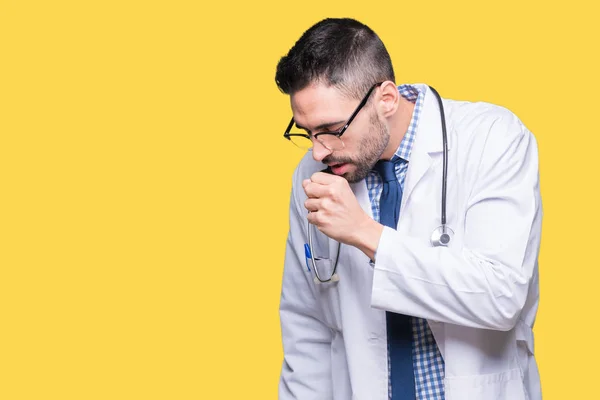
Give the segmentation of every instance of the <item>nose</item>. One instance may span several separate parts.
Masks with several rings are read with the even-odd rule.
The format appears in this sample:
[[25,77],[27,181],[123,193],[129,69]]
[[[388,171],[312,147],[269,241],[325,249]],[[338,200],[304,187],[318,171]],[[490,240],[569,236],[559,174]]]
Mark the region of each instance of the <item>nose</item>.
[[317,140],[313,140],[313,146],[312,151],[313,159],[318,162],[322,161],[325,157],[332,153],[332,151],[328,149],[322,144]]

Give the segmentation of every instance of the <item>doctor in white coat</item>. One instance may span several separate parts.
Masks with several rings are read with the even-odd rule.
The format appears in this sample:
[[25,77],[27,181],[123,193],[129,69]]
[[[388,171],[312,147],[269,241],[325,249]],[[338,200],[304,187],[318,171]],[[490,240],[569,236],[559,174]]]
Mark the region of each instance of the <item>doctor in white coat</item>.
[[[406,399],[401,392],[390,394],[390,369],[386,328],[386,312],[407,315],[427,333],[414,331],[414,361],[415,399],[541,400],[540,380],[534,354],[533,327],[538,305],[538,259],[542,213],[538,181],[538,156],[535,138],[512,112],[493,104],[443,100],[447,133],[448,161],[446,208],[448,226],[454,233],[448,246],[433,247],[431,235],[440,225],[442,191],[443,151],[441,111],[436,98],[428,85],[396,85],[389,55],[377,35],[360,22],[348,19],[327,19],[311,27],[279,63],[275,80],[282,91],[290,95],[293,118],[285,136],[296,143],[306,142],[311,148],[294,172],[290,208],[290,229],[287,244],[280,307],[284,359],[279,387],[279,399]],[[409,148],[404,169],[398,176],[403,188],[397,229],[380,224],[377,218],[378,175],[372,169],[379,160],[388,160]],[[315,284],[315,272],[307,256],[308,222],[319,231],[314,245],[329,249],[332,265],[341,243],[337,268],[339,281]],[[408,55],[403,62],[419,62]],[[419,345],[429,337],[429,348]],[[331,173],[319,172],[329,165]]]

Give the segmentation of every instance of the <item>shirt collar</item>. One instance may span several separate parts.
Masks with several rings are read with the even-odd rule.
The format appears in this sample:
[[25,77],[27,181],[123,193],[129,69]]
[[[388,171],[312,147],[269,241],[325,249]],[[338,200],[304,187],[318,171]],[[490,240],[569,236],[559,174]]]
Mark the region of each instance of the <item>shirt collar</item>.
[[398,85],[399,94],[407,100],[415,104],[415,107],[407,130],[398,148],[395,153],[396,156],[408,162],[410,158],[410,156],[415,139],[417,129],[420,115],[422,111],[424,95],[419,89],[418,87],[407,84]]

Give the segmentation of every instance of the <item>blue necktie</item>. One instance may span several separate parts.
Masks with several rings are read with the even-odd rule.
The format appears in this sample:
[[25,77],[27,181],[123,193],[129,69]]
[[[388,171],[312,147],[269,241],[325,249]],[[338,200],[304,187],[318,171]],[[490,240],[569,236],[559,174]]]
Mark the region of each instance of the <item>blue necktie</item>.
[[[388,344],[391,368],[391,388],[393,400],[412,400],[416,399],[412,351],[412,344],[413,340],[412,333],[411,317],[391,312],[386,312]],[[399,217],[400,205],[402,197],[402,190],[395,173],[395,162],[402,160],[396,156],[390,161],[379,160],[374,169],[381,175],[383,182],[383,190],[380,200],[380,223],[396,230]]]

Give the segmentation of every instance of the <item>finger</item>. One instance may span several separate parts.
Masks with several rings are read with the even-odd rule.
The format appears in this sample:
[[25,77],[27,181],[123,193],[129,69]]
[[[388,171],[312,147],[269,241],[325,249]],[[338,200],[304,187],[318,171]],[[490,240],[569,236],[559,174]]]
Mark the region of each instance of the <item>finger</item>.
[[319,210],[320,202],[322,202],[318,199],[307,199],[304,204],[305,208],[312,213],[313,212],[315,212]]
[[336,182],[341,179],[341,181],[345,179],[341,177],[333,174],[331,174],[320,172],[316,172],[311,176],[311,180],[313,183],[326,184],[330,184]]
[[322,198],[331,196],[331,192],[332,190],[331,185],[327,185],[311,182],[304,187],[304,191],[309,198]]
[[310,212],[307,217],[308,222],[318,227],[320,227],[319,226],[321,222],[321,213],[318,211],[313,211],[315,212]]
[[307,218],[308,222],[314,225],[315,225],[316,221],[316,216],[317,212],[309,212],[309,215],[308,213]]

